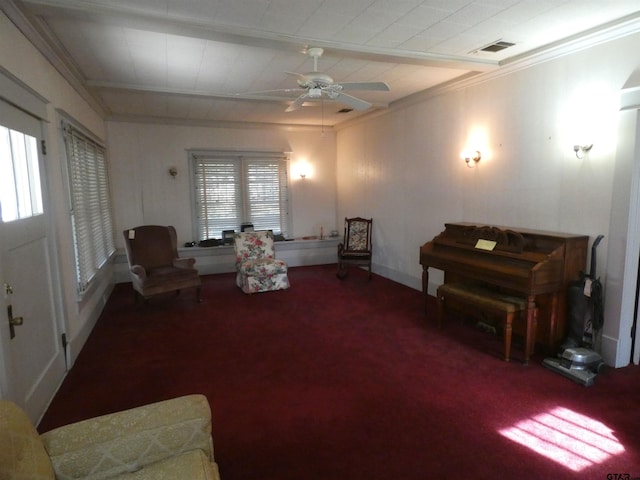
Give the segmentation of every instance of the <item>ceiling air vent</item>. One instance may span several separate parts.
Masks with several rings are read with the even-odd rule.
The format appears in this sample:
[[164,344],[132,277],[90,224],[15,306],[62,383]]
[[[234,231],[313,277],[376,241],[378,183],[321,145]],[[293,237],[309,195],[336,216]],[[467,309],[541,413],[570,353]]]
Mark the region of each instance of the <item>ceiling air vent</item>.
[[502,41],[497,41],[482,48],[477,51],[489,52],[493,53],[498,52],[514,45],[516,44],[508,42]]

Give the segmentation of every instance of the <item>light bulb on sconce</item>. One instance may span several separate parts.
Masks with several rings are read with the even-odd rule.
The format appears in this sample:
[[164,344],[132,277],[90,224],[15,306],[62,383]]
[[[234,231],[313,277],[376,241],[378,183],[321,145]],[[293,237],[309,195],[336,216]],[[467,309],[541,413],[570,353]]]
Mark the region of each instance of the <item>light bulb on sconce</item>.
[[586,153],[590,151],[592,149],[593,145],[594,144],[591,144],[587,145],[574,145],[573,149],[577,158],[579,159],[583,159],[585,157]]
[[481,160],[481,152],[477,150],[473,151],[464,152],[463,157],[467,165],[467,167],[472,168]]
[[310,170],[310,166],[306,162],[302,162],[297,165],[298,176],[299,175],[301,179],[305,179],[309,176]]

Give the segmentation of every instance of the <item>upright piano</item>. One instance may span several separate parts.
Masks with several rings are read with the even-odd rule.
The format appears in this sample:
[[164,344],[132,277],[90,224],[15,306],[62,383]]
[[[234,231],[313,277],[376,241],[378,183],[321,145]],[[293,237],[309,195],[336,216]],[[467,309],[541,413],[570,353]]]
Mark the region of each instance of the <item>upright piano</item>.
[[[423,268],[422,285],[426,305],[428,293],[429,267],[444,271],[444,282],[471,282],[527,299],[527,324],[533,315],[537,315],[535,342],[550,347],[557,347],[565,338],[568,331],[566,293],[570,282],[580,278],[580,272],[585,271],[589,236],[464,223],[446,223],[444,231],[420,247],[420,262]],[[523,334],[522,327],[514,325],[514,332]]]

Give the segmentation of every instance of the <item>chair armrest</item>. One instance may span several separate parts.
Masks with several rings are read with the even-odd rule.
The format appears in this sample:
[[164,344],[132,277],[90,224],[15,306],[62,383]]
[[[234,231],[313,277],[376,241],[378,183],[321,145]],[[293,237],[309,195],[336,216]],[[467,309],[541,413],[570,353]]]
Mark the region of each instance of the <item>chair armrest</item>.
[[152,463],[198,449],[202,450],[209,459],[213,461],[213,447],[211,435],[211,413],[207,399],[202,395],[189,395],[90,419],[64,426],[42,434],[41,438],[52,462],[57,478],[106,478],[128,472],[136,471]]
[[130,267],[130,272],[141,280],[145,279],[147,276],[146,269],[141,265],[134,265]]
[[193,258],[177,258],[173,259],[173,266],[178,268],[193,269],[195,264],[195,259]]

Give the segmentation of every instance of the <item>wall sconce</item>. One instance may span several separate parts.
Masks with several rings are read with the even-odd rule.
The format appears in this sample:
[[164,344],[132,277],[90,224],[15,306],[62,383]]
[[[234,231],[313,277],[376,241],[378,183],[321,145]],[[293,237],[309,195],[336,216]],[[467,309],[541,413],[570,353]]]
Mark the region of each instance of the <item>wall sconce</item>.
[[463,153],[463,157],[467,165],[467,167],[472,168],[481,160],[481,152],[477,150],[473,151],[471,151]]
[[175,179],[177,177],[178,173],[177,168],[175,167],[170,167],[169,172],[170,176]]
[[299,162],[297,166],[297,172],[301,179],[306,179],[309,174],[311,169],[310,168],[309,164],[305,162]]
[[593,145],[594,144],[591,144],[587,145],[574,145],[573,149],[577,158],[579,159],[583,159],[585,157],[586,153],[590,151],[592,149]]

